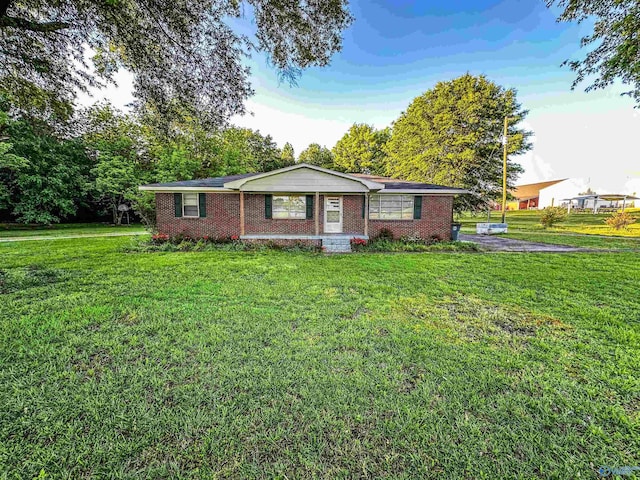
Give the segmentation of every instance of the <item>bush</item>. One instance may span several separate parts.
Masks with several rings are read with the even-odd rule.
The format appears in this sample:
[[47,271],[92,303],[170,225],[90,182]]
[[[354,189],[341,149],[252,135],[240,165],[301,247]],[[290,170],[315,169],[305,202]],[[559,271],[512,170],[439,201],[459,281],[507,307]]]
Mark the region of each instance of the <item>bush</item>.
[[548,228],[558,223],[565,221],[567,217],[567,212],[565,208],[561,207],[548,207],[543,210],[541,215],[540,222],[544,228]]
[[394,236],[393,231],[387,228],[382,228],[375,237],[376,240],[393,240]]
[[606,219],[605,222],[608,226],[616,230],[627,229],[632,224],[636,222],[636,218],[632,217],[632,216],[625,212],[624,213],[620,212],[612,215],[611,217]]

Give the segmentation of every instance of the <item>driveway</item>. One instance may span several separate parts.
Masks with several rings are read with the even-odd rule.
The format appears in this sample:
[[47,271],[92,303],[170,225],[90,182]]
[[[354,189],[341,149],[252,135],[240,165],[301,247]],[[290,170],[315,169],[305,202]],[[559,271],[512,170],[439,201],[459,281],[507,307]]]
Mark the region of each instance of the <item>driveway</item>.
[[513,239],[495,235],[460,234],[459,239],[462,241],[467,241],[476,243],[486,250],[501,252],[539,252],[562,253],[589,252],[603,252],[600,250],[571,246],[532,242],[528,241]]

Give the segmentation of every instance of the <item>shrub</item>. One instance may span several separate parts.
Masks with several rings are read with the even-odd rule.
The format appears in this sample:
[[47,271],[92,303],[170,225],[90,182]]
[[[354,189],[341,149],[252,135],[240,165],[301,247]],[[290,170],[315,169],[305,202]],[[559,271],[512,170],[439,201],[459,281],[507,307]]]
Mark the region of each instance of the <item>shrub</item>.
[[394,236],[393,231],[387,228],[382,228],[375,237],[376,240],[393,240]]
[[636,222],[636,218],[632,217],[632,216],[625,212],[623,212],[612,214],[612,216],[606,219],[605,222],[608,226],[616,230],[627,229],[632,224]]
[[567,211],[562,207],[548,207],[543,210],[541,215],[540,222],[544,228],[548,228],[558,223],[565,221],[567,217]]

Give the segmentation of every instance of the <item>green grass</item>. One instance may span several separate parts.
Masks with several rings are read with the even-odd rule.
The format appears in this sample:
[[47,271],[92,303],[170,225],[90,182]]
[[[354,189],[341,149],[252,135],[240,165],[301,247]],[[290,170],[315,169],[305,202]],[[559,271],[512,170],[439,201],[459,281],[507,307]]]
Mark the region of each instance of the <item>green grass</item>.
[[130,237],[12,243],[0,245],[0,466],[0,478],[91,478],[594,478],[598,466],[640,465],[640,299],[637,294],[640,265],[637,254],[365,254],[338,256],[273,252],[122,253]]
[[0,238],[13,238],[35,236],[46,236],[91,235],[107,233],[120,233],[144,231],[144,227],[139,224],[116,226],[97,223],[71,224],[54,224],[49,226],[35,225],[7,224],[0,223]]
[[[538,231],[564,233],[574,233],[611,236],[640,237],[640,212],[634,212],[630,214],[638,219],[636,223],[631,225],[628,230],[613,230],[604,223],[612,214],[599,214],[595,215],[588,213],[570,214],[565,222],[559,223],[552,228],[545,230],[540,223],[540,211],[531,210],[529,211],[508,211],[506,216],[510,231]],[[487,221],[487,214],[481,214],[474,216],[466,214],[456,219],[462,223],[463,232],[468,233],[475,232],[476,223]],[[491,222],[500,222],[502,213],[493,211],[491,215]]]
[[549,232],[539,232],[512,231],[500,236],[522,240],[544,243],[611,250],[620,250],[640,252],[640,237],[606,237],[595,235]]

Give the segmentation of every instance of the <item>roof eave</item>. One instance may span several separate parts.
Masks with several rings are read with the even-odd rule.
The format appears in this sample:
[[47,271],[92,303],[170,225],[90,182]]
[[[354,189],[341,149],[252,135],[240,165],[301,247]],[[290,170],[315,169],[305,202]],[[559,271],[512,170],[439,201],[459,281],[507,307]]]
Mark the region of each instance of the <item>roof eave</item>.
[[150,191],[158,193],[175,192],[232,192],[237,191],[231,189],[220,187],[207,187],[199,186],[195,187],[183,186],[164,186],[145,185],[137,187],[139,191]]
[[470,194],[471,192],[467,190],[461,189],[455,189],[450,189],[383,189],[377,193],[392,194],[396,193],[399,194],[410,194],[447,195],[451,195]]

